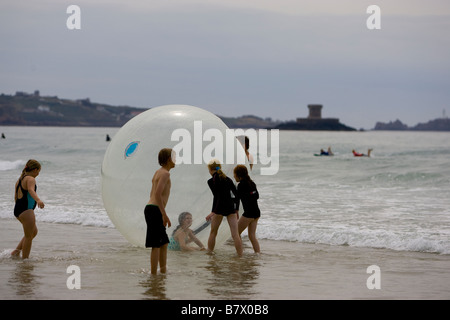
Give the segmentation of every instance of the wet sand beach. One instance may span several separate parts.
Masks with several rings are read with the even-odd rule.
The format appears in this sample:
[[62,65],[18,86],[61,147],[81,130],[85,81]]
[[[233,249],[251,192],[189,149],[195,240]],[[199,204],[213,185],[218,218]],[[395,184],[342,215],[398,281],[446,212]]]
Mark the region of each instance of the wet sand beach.
[[[33,244],[30,260],[12,259],[10,253],[16,246],[22,235],[21,225],[13,219],[1,219],[0,235],[0,300],[20,299],[57,300],[96,299],[207,300],[288,300],[311,299],[440,299],[445,300],[450,298],[450,255],[343,246],[334,246],[270,240],[261,240],[262,255],[254,254],[248,239],[244,237],[245,250],[243,258],[238,258],[232,245],[226,244],[217,248],[215,254],[209,255],[204,252],[185,253],[168,251],[168,274],[152,276],[149,271],[149,250],[132,246],[113,228],[89,227],[76,225],[38,222],[39,233]],[[68,266],[79,266],[80,289],[69,289],[67,283],[75,273],[68,271]],[[379,289],[368,289],[367,282],[374,283],[375,273],[368,273],[367,268],[372,265],[379,266]]]

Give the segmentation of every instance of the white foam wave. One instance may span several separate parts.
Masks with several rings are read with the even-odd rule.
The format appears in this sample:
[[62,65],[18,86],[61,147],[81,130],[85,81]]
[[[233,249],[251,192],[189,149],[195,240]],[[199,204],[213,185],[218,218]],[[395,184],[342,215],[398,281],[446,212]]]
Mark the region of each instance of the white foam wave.
[[420,235],[411,233],[410,234],[398,233],[382,230],[363,230],[355,228],[339,228],[333,229],[307,228],[301,228],[297,226],[281,226],[275,227],[272,225],[259,225],[257,233],[258,237],[262,239],[307,243],[335,245],[344,245],[355,247],[382,248],[400,251],[408,251],[423,252],[445,254],[450,254],[450,244],[442,239],[428,239]]
[[96,209],[88,208],[80,208],[65,210],[61,208],[56,207],[51,210],[44,210],[36,212],[36,218],[38,221],[54,223],[69,224],[73,224],[85,226],[104,227],[108,228],[113,227],[112,223],[104,210],[100,211]]
[[1,160],[0,161],[0,171],[7,171],[11,170],[22,169],[23,167],[26,163],[26,161],[22,160],[9,161]]
[[[87,208],[80,208],[76,210],[73,209],[69,210],[64,210],[61,208],[45,208],[44,210],[36,209],[35,213],[37,222],[43,222],[65,224],[72,224],[86,226],[112,228],[114,227],[112,223],[104,210],[91,209]],[[12,219],[14,218],[12,210],[0,210],[0,219]]]

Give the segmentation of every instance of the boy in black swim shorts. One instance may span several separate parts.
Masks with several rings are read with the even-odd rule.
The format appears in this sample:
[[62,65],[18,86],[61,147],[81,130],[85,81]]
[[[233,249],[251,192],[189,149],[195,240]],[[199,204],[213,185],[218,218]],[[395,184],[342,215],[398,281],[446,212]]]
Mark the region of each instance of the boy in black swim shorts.
[[150,194],[150,199],[146,207],[144,212],[147,225],[146,244],[147,248],[151,247],[152,249],[150,261],[151,265],[151,273],[156,275],[159,263],[160,273],[166,273],[167,251],[169,240],[166,231],[166,227],[171,227],[171,223],[165,211],[165,208],[169,198],[171,185],[170,175],[169,171],[175,167],[175,160],[172,149],[165,148],[159,151],[158,160],[161,168],[156,171],[152,179],[152,188]]

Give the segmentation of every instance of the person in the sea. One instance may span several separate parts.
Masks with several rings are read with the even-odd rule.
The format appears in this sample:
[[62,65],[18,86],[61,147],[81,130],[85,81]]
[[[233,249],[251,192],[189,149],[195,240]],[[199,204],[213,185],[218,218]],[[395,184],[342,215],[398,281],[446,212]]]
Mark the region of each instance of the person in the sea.
[[260,246],[256,236],[257,225],[261,214],[258,204],[259,194],[256,185],[249,176],[247,168],[243,165],[237,165],[234,169],[234,177],[237,183],[238,181],[237,189],[237,193],[240,200],[241,200],[244,212],[238,222],[238,231],[240,235],[248,227],[248,236],[249,238],[255,253],[260,253]]
[[366,154],[356,152],[353,148],[352,152],[355,157],[370,157],[371,155],[371,153],[373,149],[368,149],[368,153]]
[[[224,217],[226,217],[238,256],[242,256],[243,251],[242,242],[238,230],[238,223],[239,199],[237,195],[237,191],[235,186],[231,179],[222,171],[220,162],[214,159],[209,162],[208,167],[209,172],[212,177],[208,181],[208,185],[213,194],[213,203],[211,213],[206,218],[207,222],[211,220],[211,228],[208,243],[208,251],[213,252],[219,227]],[[231,193],[233,193],[234,198],[232,198]]]
[[170,195],[171,183],[169,171],[175,167],[175,155],[171,148],[165,148],[160,150],[158,157],[158,161],[161,167],[154,174],[152,181],[152,186],[150,194],[150,199],[144,210],[145,218],[147,226],[146,240],[145,244],[146,248],[152,248],[150,260],[151,268],[151,274],[157,274],[158,264],[160,268],[160,273],[166,273],[167,267],[167,248],[169,243],[169,239],[166,232],[166,227],[171,227],[171,222],[165,210]]
[[329,146],[327,151],[324,151],[324,149],[321,149],[320,155],[325,156],[333,156],[334,154],[331,150],[331,146],[330,148]]
[[253,155],[249,152],[250,142],[248,136],[245,136],[244,140],[245,146],[245,150],[246,156],[248,160],[250,168],[251,171],[253,168],[254,160]]
[[23,259],[29,258],[33,240],[36,236],[38,232],[34,211],[36,207],[43,209],[45,205],[44,203],[37,194],[36,178],[39,174],[41,169],[41,164],[37,161],[31,158],[26,164],[15,186],[14,200],[15,199],[14,215],[21,223],[23,227],[24,236],[15,249],[11,253],[12,256],[19,256],[21,251]]
[[[179,215],[178,220],[179,224],[174,231],[171,238],[170,237],[169,249],[176,251],[186,251],[205,250],[205,248],[201,241],[196,237],[194,233],[190,228],[192,224],[193,220],[192,214],[188,212],[183,212]],[[199,248],[187,245],[193,241]]]

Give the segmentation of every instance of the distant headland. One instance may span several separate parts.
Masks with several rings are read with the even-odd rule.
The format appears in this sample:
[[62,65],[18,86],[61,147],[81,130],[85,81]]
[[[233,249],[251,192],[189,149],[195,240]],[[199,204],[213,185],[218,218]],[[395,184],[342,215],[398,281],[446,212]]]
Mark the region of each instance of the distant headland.
[[[74,100],[61,98],[54,96],[41,96],[39,91],[37,90],[32,93],[19,91],[12,95],[0,94],[0,125],[33,126],[64,126],[97,127],[121,127],[133,117],[149,109],[150,108],[142,108],[126,106],[113,106],[105,104],[91,102],[89,98],[79,99]],[[251,115],[245,115],[237,118],[218,116],[231,128],[273,128],[280,123],[269,118],[263,119],[259,117]]]
[[427,123],[420,123],[412,127],[408,127],[407,125],[402,123],[398,118],[396,121],[387,123],[379,122],[376,123],[374,130],[404,131],[450,131],[450,119],[444,117],[428,121]]
[[[108,127],[120,127],[135,116],[149,109],[126,106],[113,106],[105,104],[91,102],[89,98],[75,100],[60,98],[56,96],[41,96],[38,90],[31,93],[19,91],[12,95],[0,94],[0,125],[39,126],[85,126]],[[340,130],[353,131],[354,129],[341,124],[338,119],[322,119],[321,114],[322,105],[309,105],[310,115],[307,119],[298,118],[296,122],[286,122],[274,121],[270,118],[263,119],[253,115],[246,115],[239,117],[226,117],[218,115],[229,128],[241,128],[270,129],[274,128],[282,130]]]
[[57,98],[57,96],[41,96],[37,89],[34,93],[18,92],[14,95],[0,94],[0,125],[37,126],[83,126],[114,127],[121,126],[133,117],[146,110],[145,109],[123,106],[113,106],[91,102],[89,98],[74,100]]
[[[133,117],[149,109],[145,108],[125,106],[113,106],[105,104],[91,102],[89,98],[75,100],[60,98],[56,96],[41,96],[37,89],[32,93],[18,91],[14,95],[0,94],[0,125],[33,126],[73,126],[108,127],[121,127]],[[308,104],[309,114],[308,118],[298,118],[293,121],[273,121],[271,117],[264,119],[254,115],[246,115],[239,117],[226,117],[217,115],[229,128],[243,128],[293,130],[316,130],[339,131],[357,131],[353,128],[345,125],[336,118],[322,118],[322,105],[318,104]],[[450,131],[450,121],[447,117],[419,124],[411,128],[398,121],[387,123],[378,122],[373,130],[403,130]]]

